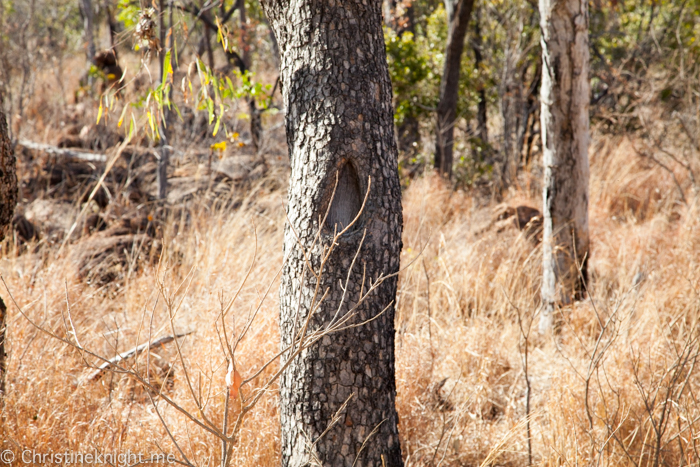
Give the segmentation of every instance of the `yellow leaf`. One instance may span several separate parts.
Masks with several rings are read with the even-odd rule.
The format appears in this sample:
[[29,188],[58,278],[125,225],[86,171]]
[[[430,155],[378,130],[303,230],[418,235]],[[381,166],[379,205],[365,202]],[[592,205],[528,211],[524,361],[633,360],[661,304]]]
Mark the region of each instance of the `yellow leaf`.
[[100,105],[99,107],[97,119],[96,124],[99,124],[103,111],[103,108],[102,103],[100,100]]
[[218,143],[212,144],[210,147],[210,149],[214,150],[225,151],[226,149],[226,142],[225,140]]

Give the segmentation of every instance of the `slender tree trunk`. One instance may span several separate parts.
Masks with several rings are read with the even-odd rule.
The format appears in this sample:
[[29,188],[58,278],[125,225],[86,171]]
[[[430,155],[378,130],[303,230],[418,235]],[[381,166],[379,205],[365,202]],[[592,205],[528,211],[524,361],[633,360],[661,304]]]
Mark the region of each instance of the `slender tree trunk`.
[[[379,279],[398,272],[401,248],[402,214],[393,123],[392,98],[382,30],[381,2],[360,0],[268,0],[263,3],[281,50],[281,75],[291,167],[285,246],[286,262],[280,287],[280,324],[283,348],[290,344],[298,331],[297,324],[313,312],[308,330],[323,329],[349,314],[353,327],[333,333],[302,353],[286,370],[281,379],[282,466],[401,466],[402,462],[395,407],[394,306],[397,283],[396,275],[386,279],[362,302],[359,295]],[[342,235],[319,275],[323,251],[329,249],[334,229],[348,225],[356,215],[368,190],[367,202],[352,230]],[[326,299],[314,310],[314,291],[317,286]],[[318,278],[307,271],[305,264],[311,264]],[[320,229],[319,243],[313,240]],[[337,190],[330,202],[337,179]]]
[[211,28],[205,23],[204,25],[203,38],[207,55],[208,63],[209,61],[209,66],[213,73],[215,67],[215,61],[211,44],[210,35],[211,37]]
[[[167,175],[167,171],[169,160],[169,152],[167,130],[168,109],[164,106],[159,129],[160,137],[160,155],[157,166],[157,180],[158,198],[162,200],[167,198],[167,188],[168,184]],[[170,47],[166,48],[166,31],[164,23],[165,9],[165,0],[160,0],[159,17],[160,42],[163,48],[160,57],[160,81],[163,82],[165,73],[164,60],[166,54],[168,50],[172,50],[172,35],[171,33]],[[170,61],[175,61],[172,57]]]
[[105,0],[105,6],[108,25],[110,38],[110,49],[114,51],[116,56],[116,39],[118,34],[117,27],[113,14],[113,6],[111,0]]
[[247,15],[245,3],[245,0],[238,0],[238,8],[241,32],[241,47],[242,53],[241,55],[247,69],[250,69],[252,65],[252,60],[250,52],[250,47],[248,30]]
[[9,136],[9,131],[4,112],[2,96],[0,96],[0,240],[4,239],[5,230],[11,223],[13,216],[18,194],[18,184],[16,174],[16,160],[14,155],[13,146]]
[[[413,155],[417,154],[417,144],[420,139],[420,128],[418,118],[413,115],[406,115],[397,129],[397,137],[399,150],[406,154]],[[412,4],[407,8],[404,15],[399,16],[397,10],[398,4],[397,0],[390,0],[390,11],[394,12],[390,26],[395,30],[397,35],[401,36],[405,33],[415,34],[414,9]]]
[[81,3],[84,15],[85,40],[87,45],[86,52],[87,58],[89,63],[93,63],[96,52],[96,48],[94,40],[94,13],[91,0],[81,0]]
[[[0,241],[4,238],[6,228],[10,225],[12,220],[18,195],[18,184],[16,174],[16,161],[9,135],[8,128],[4,113],[2,96],[0,96]],[[6,356],[5,351],[6,329],[7,318],[6,313],[7,309],[1,297],[0,299],[0,398],[4,396],[5,389],[6,369]]]
[[515,173],[518,162],[518,137],[523,115],[523,85],[517,72],[519,50],[514,50],[512,44],[508,43],[504,52],[504,65],[501,80],[500,89],[501,111],[503,123],[503,142],[501,150],[501,158],[500,177],[498,189],[500,193],[510,186],[515,177]]
[[[477,113],[477,134],[484,144],[488,144],[487,111],[487,105],[485,87],[484,83],[480,83],[477,92],[479,97],[479,101]],[[481,8],[477,6],[475,13],[475,31],[474,40],[472,46],[475,58],[475,67],[480,74],[483,61],[482,50],[483,46],[483,42],[481,34]]]
[[[245,0],[238,0],[238,7],[241,31],[241,44],[243,68],[239,67],[242,74],[251,69],[252,63],[252,57],[250,52],[250,48],[246,10],[245,4]],[[262,126],[260,110],[257,107],[254,97],[251,97],[248,102],[250,113],[251,123],[250,128],[252,143],[256,153],[259,151],[262,137]]]
[[460,69],[461,58],[464,47],[465,38],[474,0],[445,0],[446,8],[448,12],[449,29],[444,69],[440,87],[440,93],[437,114],[435,167],[442,176],[450,177],[452,172],[453,154],[453,138],[459,87]]
[[588,0],[539,0],[542,36],[543,66],[541,89],[541,128],[544,158],[543,212],[544,216],[543,249],[543,283],[542,287],[543,311],[540,328],[544,331],[552,327],[554,309],[559,304],[565,305],[583,296],[587,273],[589,249],[588,202],[589,167],[588,163],[590,86],[589,79],[588,19]]

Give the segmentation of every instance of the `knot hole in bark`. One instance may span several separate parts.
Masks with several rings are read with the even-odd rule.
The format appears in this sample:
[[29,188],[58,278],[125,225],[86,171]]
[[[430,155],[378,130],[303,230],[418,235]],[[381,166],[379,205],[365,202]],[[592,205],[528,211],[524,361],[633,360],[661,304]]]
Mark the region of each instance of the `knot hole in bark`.
[[360,188],[359,178],[353,165],[349,162],[345,162],[338,170],[337,174],[338,180],[334,196],[327,217],[326,225],[332,232],[337,227],[337,233],[345,228],[353,221],[360,211],[363,199]]

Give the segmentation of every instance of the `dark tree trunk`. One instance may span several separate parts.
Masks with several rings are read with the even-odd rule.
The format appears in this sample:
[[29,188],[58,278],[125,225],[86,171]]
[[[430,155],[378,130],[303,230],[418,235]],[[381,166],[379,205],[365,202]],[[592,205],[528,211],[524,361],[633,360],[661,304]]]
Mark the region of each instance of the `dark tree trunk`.
[[211,45],[211,29],[208,24],[204,24],[203,38],[207,55],[209,67],[213,72],[215,68],[215,63],[212,46]]
[[[167,175],[167,170],[169,159],[169,152],[167,132],[167,127],[168,111],[166,106],[164,106],[159,130],[160,136],[160,155],[157,166],[157,178],[158,198],[162,200],[167,198],[167,188],[168,184]],[[164,23],[165,11],[165,0],[160,0],[159,20],[160,42],[163,48],[160,58],[160,81],[163,82],[165,72],[164,65],[164,58],[167,50],[172,50],[172,35],[171,33],[170,47],[166,48],[165,42],[166,38],[166,32]],[[171,62],[176,61],[172,57]]]
[[[485,87],[484,83],[480,83],[477,92],[479,97],[479,101],[477,113],[477,134],[484,144],[488,144],[487,113],[487,105]],[[478,6],[476,10],[474,40],[472,46],[475,58],[475,67],[481,74],[481,66],[483,62],[482,47],[483,49],[483,41],[481,33],[481,10]]]
[[[260,144],[262,139],[262,125],[260,109],[257,108],[255,98],[251,96],[248,100],[251,121],[250,126],[250,130],[253,147],[257,153],[260,148]],[[226,50],[225,52],[228,61],[239,69],[241,74],[245,74],[249,69],[244,59],[234,51]]]
[[[401,466],[402,462],[395,407],[394,310],[397,282],[396,275],[386,279],[361,303],[360,294],[379,279],[398,272],[401,249],[402,216],[393,123],[392,97],[383,39],[381,1],[346,0],[297,0],[291,9],[289,0],[266,0],[263,4],[280,46],[282,91],[286,106],[286,125],[291,164],[287,226],[285,232],[285,263],[280,291],[280,324],[283,349],[291,343],[300,323],[313,311],[308,331],[326,328],[354,310],[349,323],[370,322],[333,333],[305,351],[286,369],[281,380],[282,466],[303,466],[317,462],[325,466],[368,466]],[[335,226],[347,226],[360,210],[366,191],[370,190],[364,210],[350,231],[342,235],[319,275],[323,249],[328,251]],[[317,309],[313,309],[315,286],[327,297]],[[308,272],[302,248],[318,277]],[[329,202],[338,177],[336,196]],[[329,218],[320,225],[326,210]],[[335,414],[340,411],[338,420],[332,423]],[[313,241],[320,229],[319,242]],[[352,268],[354,255],[360,253]]]
[[[413,156],[417,153],[417,144],[420,139],[420,128],[418,118],[413,115],[407,115],[397,129],[397,137],[399,150],[406,154]],[[398,36],[408,32],[415,35],[414,8],[412,4],[408,6],[403,15],[399,16],[397,10],[398,3],[397,0],[390,0],[391,11],[395,13],[389,26],[393,28]]]
[[[11,141],[10,142],[8,128],[3,109],[2,97],[0,97],[0,241],[4,238],[5,230],[11,223],[13,216],[18,195],[18,184],[16,174],[16,162]],[[0,297],[0,398],[5,393],[5,377],[6,369],[5,350],[6,328],[7,319],[6,312],[6,306]]]
[[453,154],[453,138],[459,87],[461,57],[464,47],[465,38],[474,0],[445,0],[448,13],[449,28],[444,69],[440,87],[440,93],[437,114],[435,167],[442,176],[450,177],[452,172]]
[[4,239],[5,230],[11,223],[13,216],[18,194],[18,186],[16,174],[16,161],[12,144],[9,138],[9,132],[2,106],[2,100],[0,97],[0,240]]
[[242,52],[241,55],[247,69],[250,70],[252,63],[248,33],[247,14],[245,4],[245,0],[238,0],[238,4],[237,8],[239,13],[240,26],[241,30],[241,43],[240,47]]
[[[252,57],[250,51],[250,46],[246,13],[245,0],[238,0],[238,7],[241,31],[241,42],[242,58],[243,67],[239,67],[242,74],[246,71],[250,71],[252,66]],[[256,154],[260,149],[260,145],[262,142],[262,124],[260,111],[257,107],[254,97],[251,97],[248,102],[251,121],[250,128],[252,143]]]

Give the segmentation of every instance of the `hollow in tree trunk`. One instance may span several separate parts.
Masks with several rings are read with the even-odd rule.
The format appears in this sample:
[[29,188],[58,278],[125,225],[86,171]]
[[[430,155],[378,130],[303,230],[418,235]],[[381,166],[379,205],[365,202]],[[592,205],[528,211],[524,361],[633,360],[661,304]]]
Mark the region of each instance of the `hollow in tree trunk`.
[[554,309],[558,305],[566,305],[583,296],[587,279],[587,267],[589,251],[588,203],[589,197],[589,167],[588,163],[590,86],[589,81],[588,0],[539,0],[542,36],[541,40],[543,57],[541,91],[541,128],[544,159],[543,215],[543,282],[542,286],[543,312],[539,328],[544,331],[552,327]]
[[[292,342],[297,323],[302,322],[311,311],[316,283],[325,299],[313,313],[309,330],[323,329],[356,306],[350,322],[358,326],[332,333],[301,354],[286,370],[281,379],[282,466],[401,466],[402,462],[395,407],[394,314],[397,280],[399,264],[402,226],[401,195],[397,169],[397,150],[394,138],[392,99],[382,28],[381,1],[346,0],[267,0],[262,3],[280,46],[282,91],[286,106],[286,128],[291,164],[291,170],[284,245],[287,258],[280,287],[280,324],[283,349]],[[348,225],[359,211],[368,189],[369,195],[357,222],[339,240],[318,278],[307,271],[303,249],[307,252],[308,263],[318,273],[323,248],[328,248],[335,228]],[[381,277],[386,278],[366,300],[359,302],[360,294]],[[313,241],[320,228],[320,242]],[[330,202],[337,179],[336,193]],[[320,221],[328,210],[326,222]]]

